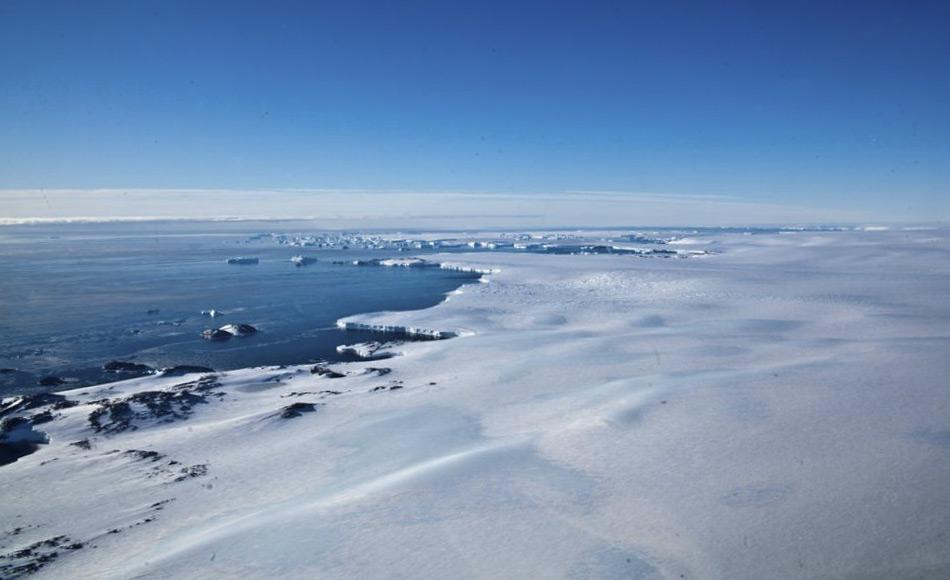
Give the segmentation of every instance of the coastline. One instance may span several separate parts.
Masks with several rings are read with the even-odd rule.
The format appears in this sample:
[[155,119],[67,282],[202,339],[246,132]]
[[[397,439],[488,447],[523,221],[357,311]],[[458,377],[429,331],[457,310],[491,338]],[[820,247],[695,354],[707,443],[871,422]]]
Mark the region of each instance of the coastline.
[[[22,528],[0,536],[0,554],[64,535],[83,548],[50,548],[59,554],[36,577],[203,577],[238,573],[255,577],[534,576],[722,577],[938,575],[948,570],[944,522],[950,514],[942,489],[950,474],[945,442],[950,396],[945,390],[948,307],[939,300],[950,285],[950,238],[930,231],[917,234],[843,232],[715,238],[723,252],[699,261],[508,253],[431,255],[426,260],[490,272],[484,284],[467,284],[431,309],[346,316],[340,323],[457,333],[452,340],[405,343],[394,358],[327,365],[339,378],[308,365],[256,368],[182,377],[148,377],[60,393],[79,404],[54,411],[55,420],[35,426],[51,438],[38,452],[0,468],[1,519]],[[143,393],[163,393],[172,413],[153,417]],[[111,410],[124,401],[133,405],[132,428],[119,429],[127,417]],[[100,431],[91,431],[90,414],[99,409]],[[901,521],[901,538],[887,531]]]
[[[336,319],[350,314],[383,310],[416,309],[436,304],[461,285],[476,282],[478,275],[435,269],[423,271],[370,271],[333,264],[339,258],[369,257],[392,254],[366,247],[342,249],[284,244],[285,239],[233,233],[222,236],[213,229],[201,236],[161,238],[170,232],[146,232],[157,237],[125,241],[122,233],[106,229],[95,240],[82,239],[71,226],[49,231],[63,236],[4,247],[3,260],[9,275],[0,285],[2,320],[7,336],[0,353],[0,396],[71,388],[135,376],[127,369],[107,369],[112,362],[140,366],[136,373],[180,365],[198,365],[221,370],[271,364],[301,364],[322,359],[339,361],[335,346],[344,341],[387,340],[368,332],[344,333],[337,329]],[[204,330],[245,323],[259,330],[255,337],[212,344],[200,338]],[[243,252],[259,258],[261,263],[239,269],[224,261]],[[305,268],[294,268],[289,256],[303,252],[322,261]],[[175,280],[174,288],[163,288],[171,280]]]

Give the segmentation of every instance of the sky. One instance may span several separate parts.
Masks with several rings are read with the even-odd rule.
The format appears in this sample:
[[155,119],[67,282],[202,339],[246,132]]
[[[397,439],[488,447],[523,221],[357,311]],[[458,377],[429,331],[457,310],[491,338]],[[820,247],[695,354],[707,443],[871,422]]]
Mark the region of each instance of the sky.
[[701,222],[713,204],[733,221],[868,220],[942,221],[950,218],[950,3],[911,0],[844,2],[249,2],[175,1],[65,2],[2,0],[0,4],[0,190],[0,217],[116,214],[113,200],[151,196],[148,209],[122,208],[123,214],[174,213],[184,191],[192,192],[196,214],[261,212],[261,199],[291,204],[303,189],[336,203],[379,203],[380,198],[422,200],[420,208],[482,193],[479,209],[496,202],[521,208],[591,195],[625,196],[625,223],[647,218],[634,210],[651,199],[662,222]]

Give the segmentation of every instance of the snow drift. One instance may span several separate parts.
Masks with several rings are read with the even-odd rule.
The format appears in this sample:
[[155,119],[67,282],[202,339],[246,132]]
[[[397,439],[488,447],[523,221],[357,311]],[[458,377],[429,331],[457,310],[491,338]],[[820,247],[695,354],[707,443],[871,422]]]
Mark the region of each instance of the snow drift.
[[950,575],[950,393],[945,384],[950,371],[950,239],[945,231],[903,232],[874,231],[708,236],[718,252],[701,260],[639,260],[616,255],[452,254],[431,259],[489,273],[490,283],[466,286],[449,300],[425,311],[363,315],[342,320],[342,325],[464,335],[457,339],[400,344],[400,357],[311,368],[305,366],[147,377],[62,393],[68,402],[4,405],[6,412],[45,433],[37,451],[0,468],[1,575],[13,576],[32,566],[38,578],[194,578],[223,577],[420,578],[942,578]]

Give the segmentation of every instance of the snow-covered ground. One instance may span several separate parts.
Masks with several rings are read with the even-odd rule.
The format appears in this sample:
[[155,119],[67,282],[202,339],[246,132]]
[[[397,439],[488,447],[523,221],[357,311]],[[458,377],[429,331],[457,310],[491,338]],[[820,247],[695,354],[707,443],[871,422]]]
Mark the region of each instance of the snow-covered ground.
[[624,255],[555,255],[503,252],[426,256],[430,262],[491,273],[426,311],[361,315],[340,323],[421,329],[456,335],[448,340],[400,344],[394,358],[320,367],[260,368],[209,375],[153,376],[65,393],[65,401],[8,413],[8,417],[34,417],[32,431],[22,423],[9,429],[10,438],[49,437],[38,451],[0,468],[0,577],[13,576],[16,566],[34,566],[37,578],[948,578],[950,572],[950,236],[946,231],[895,231],[690,236],[690,247],[717,251],[697,259],[646,259]]

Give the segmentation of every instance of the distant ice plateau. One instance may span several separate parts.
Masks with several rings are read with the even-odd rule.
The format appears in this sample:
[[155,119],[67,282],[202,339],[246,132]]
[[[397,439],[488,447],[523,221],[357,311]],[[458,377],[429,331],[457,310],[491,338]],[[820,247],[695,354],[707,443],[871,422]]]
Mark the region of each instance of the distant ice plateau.
[[[376,244],[395,253],[427,248],[438,252],[374,261],[374,266],[455,268],[482,274],[484,284],[465,285],[437,306],[421,311],[369,313],[341,319],[339,326],[424,334],[441,340],[340,346],[365,360],[333,364],[263,367],[221,372],[195,367],[58,393],[5,399],[0,404],[0,444],[18,451],[0,466],[0,577],[75,578],[394,578],[945,578],[950,576],[950,388],[950,231],[803,231],[684,231],[678,234],[597,232],[326,234],[258,238],[291,246]],[[675,254],[604,251],[527,251],[533,246],[676,249]]]

